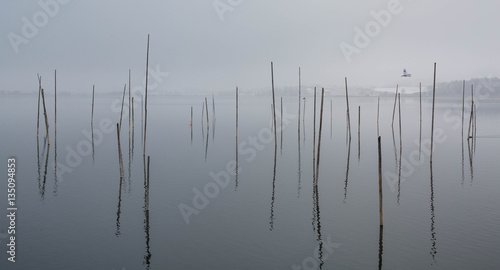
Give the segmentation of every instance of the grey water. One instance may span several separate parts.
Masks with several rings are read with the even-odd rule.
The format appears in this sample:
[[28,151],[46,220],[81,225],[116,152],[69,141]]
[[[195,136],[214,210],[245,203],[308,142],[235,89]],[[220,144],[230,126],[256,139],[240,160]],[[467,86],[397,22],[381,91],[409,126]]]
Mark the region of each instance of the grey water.
[[[41,116],[39,147],[36,138],[37,96],[2,96],[0,100],[1,152],[3,163],[10,157],[16,157],[17,204],[16,263],[7,262],[7,238],[0,238],[3,249],[0,269],[328,269],[497,269],[500,265],[500,137],[500,101],[477,100],[477,139],[467,141],[470,103],[466,102],[464,134],[462,138],[461,100],[437,99],[436,104],[434,149],[432,167],[429,161],[432,100],[423,98],[422,140],[419,152],[419,98],[401,96],[402,135],[400,139],[397,109],[393,133],[391,126],[394,98],[382,97],[380,105],[380,131],[382,151],[384,226],[380,230],[378,207],[377,97],[350,97],[351,140],[346,139],[346,106],[344,97],[325,97],[318,184],[315,189],[313,174],[313,107],[311,95],[305,98],[305,119],[298,119],[298,98],[284,97],[283,130],[280,111],[276,111],[278,132],[276,149],[272,127],[271,97],[239,96],[238,152],[236,150],[234,97],[215,96],[216,116],[215,124],[209,97],[209,130],[205,118],[202,129],[202,96],[150,96],[148,102],[146,157],[150,155],[150,211],[145,211],[145,180],[141,124],[140,97],[135,99],[134,131],[129,140],[128,108],[126,104],[120,134],[123,169],[121,189],[116,126],[120,118],[120,97],[96,96],[94,119],[94,146],[91,150],[91,97],[58,97],[57,120],[57,140],[54,136],[53,96],[46,96],[51,146],[44,144],[45,124]],[[0,187],[2,205],[7,209],[7,184],[4,180]],[[0,220],[0,233],[5,236],[8,225],[5,214]],[[358,138],[358,105],[361,113],[360,134]],[[320,101],[318,97],[316,125],[318,130]],[[189,126],[191,105],[194,111],[193,123]],[[7,172],[5,164],[0,171],[5,176]],[[334,106],[330,119],[330,100]]]

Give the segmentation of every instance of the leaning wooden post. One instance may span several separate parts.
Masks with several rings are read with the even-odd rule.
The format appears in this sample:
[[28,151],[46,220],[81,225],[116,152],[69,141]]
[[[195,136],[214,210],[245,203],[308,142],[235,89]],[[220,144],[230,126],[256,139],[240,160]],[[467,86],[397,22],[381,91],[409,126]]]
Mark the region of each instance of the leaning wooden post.
[[400,149],[402,149],[402,133],[401,116],[401,108],[400,97],[400,93],[398,93],[398,103],[399,115],[398,119],[399,117],[399,128],[400,144]]
[[215,114],[215,104],[214,95],[212,95],[213,112],[213,125],[215,126],[216,117]]
[[397,84],[396,89],[394,104],[393,111],[392,122],[391,127],[393,127],[393,125],[395,117],[395,112],[397,99],[398,93],[398,86]]
[[382,164],[381,145],[381,138],[382,137],[378,136],[378,167],[379,187],[379,209],[380,227],[383,227],[383,202],[382,183]]
[[473,86],[471,83],[471,109],[469,125],[468,134],[468,139],[471,138],[471,129],[473,113],[474,102],[473,97]]
[[41,77],[37,72],[37,77],[39,85],[38,98],[38,105],[37,122],[37,143],[39,139],[39,123],[40,107],[40,103],[41,89]]
[[275,147],[277,147],[277,137],[276,124],[275,107],[276,109],[275,102],[275,98],[274,81],[273,66],[273,62],[271,62],[271,69],[272,87],[273,107],[273,124],[274,128],[275,142]]
[[314,164],[314,160],[316,156],[316,117],[316,105],[317,101],[316,100],[316,95],[317,97],[316,86],[314,89],[313,109],[313,171],[313,176],[315,172]]
[[433,144],[434,126],[434,119],[435,101],[435,94],[436,76],[436,63],[434,63],[434,73],[433,88],[433,92],[432,111],[432,115],[431,134],[431,140],[430,159],[430,163],[432,163],[433,151]]
[[42,101],[44,113],[45,118],[46,130],[47,141],[47,145],[50,145],[49,134],[49,126],[48,119],[47,115],[45,102],[44,95],[44,91],[45,90],[41,89]]
[[147,113],[148,87],[148,76],[149,56],[149,40],[150,36],[148,33],[147,49],[147,53],[146,72],[145,93],[144,115],[144,138],[143,153],[143,157],[145,157],[146,148],[147,126]]
[[119,125],[117,122],[117,131],[118,149],[119,161],[120,177],[122,180],[123,176],[122,159],[121,147],[120,138],[120,134]]
[[319,128],[318,141],[317,158],[316,163],[317,161],[316,168],[316,172],[315,177],[316,177],[315,181],[316,187],[318,184],[319,167],[320,161],[320,148],[322,129],[323,110],[324,98],[324,88],[322,88],[321,106],[320,113],[320,119]]
[[351,139],[351,135],[350,118],[349,109],[348,94],[347,77],[345,77],[346,96],[347,112],[348,129],[349,136],[349,140]]
[[120,119],[119,126],[121,132],[122,120],[123,114],[124,100],[126,92],[126,85],[125,83],[124,87],[122,99],[121,110]]

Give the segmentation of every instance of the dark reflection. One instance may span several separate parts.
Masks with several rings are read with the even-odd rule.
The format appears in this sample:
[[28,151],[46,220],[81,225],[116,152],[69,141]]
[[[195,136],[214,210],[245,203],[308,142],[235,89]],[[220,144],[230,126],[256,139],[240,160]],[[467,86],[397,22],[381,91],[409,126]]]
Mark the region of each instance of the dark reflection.
[[396,146],[395,139],[394,129],[392,127],[392,134],[393,142],[393,146],[395,158],[395,170],[397,170],[398,166],[398,159]]
[[383,250],[383,226],[379,226],[379,244],[378,261],[378,269],[381,270],[382,268]]
[[42,200],[44,200],[45,190],[45,188],[47,176],[48,163],[49,157],[50,149],[49,145],[44,143],[44,151],[45,149],[47,150],[46,153],[44,171],[43,180],[40,191],[41,196]]
[[277,148],[275,145],[274,158],[273,176],[272,187],[272,192],[271,205],[270,224],[270,230],[272,231],[274,227],[274,211],[275,193],[275,188],[276,174]]
[[350,159],[351,141],[351,140],[349,137],[348,144],[347,158],[346,165],[346,174],[345,181],[344,194],[344,198],[343,202],[346,203],[347,192],[348,182],[349,169]]
[[41,168],[40,159],[40,155],[39,142],[37,137],[37,169],[38,175],[37,180],[38,178],[38,186],[40,192],[41,190]]
[[209,131],[208,126],[207,124],[206,136],[206,140],[205,155],[205,162],[207,159],[208,149],[209,135]]
[[205,137],[204,132],[204,118],[205,104],[206,103],[202,102],[202,108],[201,123],[201,127],[202,141],[204,142]]
[[144,256],[143,255],[144,259],[143,265],[147,266],[146,267],[145,269],[150,269],[151,258],[152,256],[150,249],[150,239],[149,228],[150,230],[149,221],[149,211],[145,211],[145,215],[144,226],[146,242],[146,252]]
[[316,161],[315,163],[316,157],[316,115],[316,86],[314,89],[313,109],[313,152],[313,176],[314,182],[316,178]]
[[306,138],[305,133],[306,135],[305,120],[305,113],[306,99],[304,96],[303,101],[303,129],[304,133],[303,134],[303,139],[305,143]]
[[[151,252],[150,251],[150,239],[149,228],[150,230],[149,221],[149,155],[148,157],[148,161],[147,172],[144,176],[144,212],[145,216],[144,223],[144,227],[146,242],[146,252],[144,256],[144,260],[143,264],[146,266],[146,269],[150,269]],[[145,167],[145,172],[146,172],[146,165]]]
[[474,179],[473,161],[473,157],[472,148],[471,144],[469,140],[467,140],[468,146],[469,161],[470,167],[470,178],[471,176],[470,184],[472,184]]
[[53,195],[56,196],[57,196],[58,191],[58,187],[57,170],[57,138],[58,137],[54,136],[54,186]]
[[120,221],[121,207],[121,203],[122,187],[123,177],[120,177],[119,186],[119,192],[118,203],[117,212],[116,227],[116,231],[115,235],[118,237],[121,233],[120,232]]
[[315,201],[314,200],[315,210],[316,224],[317,240],[319,245],[318,250],[318,259],[320,263],[319,267],[321,270],[324,264],[323,257],[323,244],[321,232],[320,214],[319,199],[318,184],[314,184],[314,191],[315,197],[314,195]]
[[434,196],[433,179],[433,175],[432,162],[430,165],[430,183],[431,197],[430,201],[431,205],[430,207],[431,209],[431,249],[430,253],[434,262],[435,262],[435,257],[437,253],[436,241],[435,222],[435,217]]

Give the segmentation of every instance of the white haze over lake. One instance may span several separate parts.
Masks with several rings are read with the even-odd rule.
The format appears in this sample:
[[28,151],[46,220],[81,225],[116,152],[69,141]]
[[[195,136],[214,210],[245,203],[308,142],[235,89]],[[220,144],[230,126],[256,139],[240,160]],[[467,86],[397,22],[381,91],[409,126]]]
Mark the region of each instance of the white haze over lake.
[[[309,1],[218,0],[212,1],[137,1],[131,0],[111,1],[41,0],[37,1],[1,1],[0,9],[4,11],[0,19],[0,60],[0,90],[37,91],[36,73],[42,74],[45,89],[53,89],[53,70],[58,69],[58,90],[75,93],[89,93],[94,83],[98,92],[120,91],[128,80],[128,69],[132,69],[132,86],[140,86],[145,75],[147,34],[151,34],[150,67],[164,75],[152,80],[158,91],[173,92],[194,91],[204,93],[233,90],[238,85],[241,89],[270,90],[270,61],[274,62],[276,87],[294,86],[298,84],[298,67],[302,67],[302,84],[307,85],[342,86],[344,77],[348,77],[350,86],[377,87],[391,87],[397,85],[417,86],[420,81],[426,86],[432,83],[433,62],[438,62],[438,82],[500,75],[500,55],[495,52],[500,46],[496,28],[500,23],[498,13],[500,2],[491,0],[483,1],[420,0],[334,1],[321,0]],[[412,74],[412,78],[400,78],[403,68]]]

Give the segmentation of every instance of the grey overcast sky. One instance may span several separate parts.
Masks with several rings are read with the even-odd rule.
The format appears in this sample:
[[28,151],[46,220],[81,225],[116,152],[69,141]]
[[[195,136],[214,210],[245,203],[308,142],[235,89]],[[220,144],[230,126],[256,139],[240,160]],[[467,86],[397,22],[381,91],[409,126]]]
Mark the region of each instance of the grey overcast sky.
[[[132,86],[140,85],[145,75],[147,34],[150,34],[150,66],[164,73],[158,86],[159,90],[197,90],[209,93],[234,89],[235,85],[243,89],[264,89],[270,86],[270,62],[274,61],[276,86],[297,86],[298,67],[302,67],[302,83],[328,86],[343,85],[343,78],[347,76],[351,86],[389,86],[397,84],[431,84],[434,61],[438,66],[438,81],[460,80],[486,76],[500,76],[500,31],[499,0],[474,1],[456,0],[380,0],[372,1],[350,0],[316,0],[304,1],[282,0],[206,0],[202,1],[166,0],[139,1],[135,0],[86,1],[78,0],[40,0],[36,1],[0,1],[0,34],[0,90],[37,91],[36,73],[41,73],[46,88],[51,90],[54,69],[58,69],[58,90],[86,94],[94,83],[97,89],[104,91],[120,91],[128,80],[128,69],[132,69]],[[400,78],[403,67],[413,74],[413,78]]]

